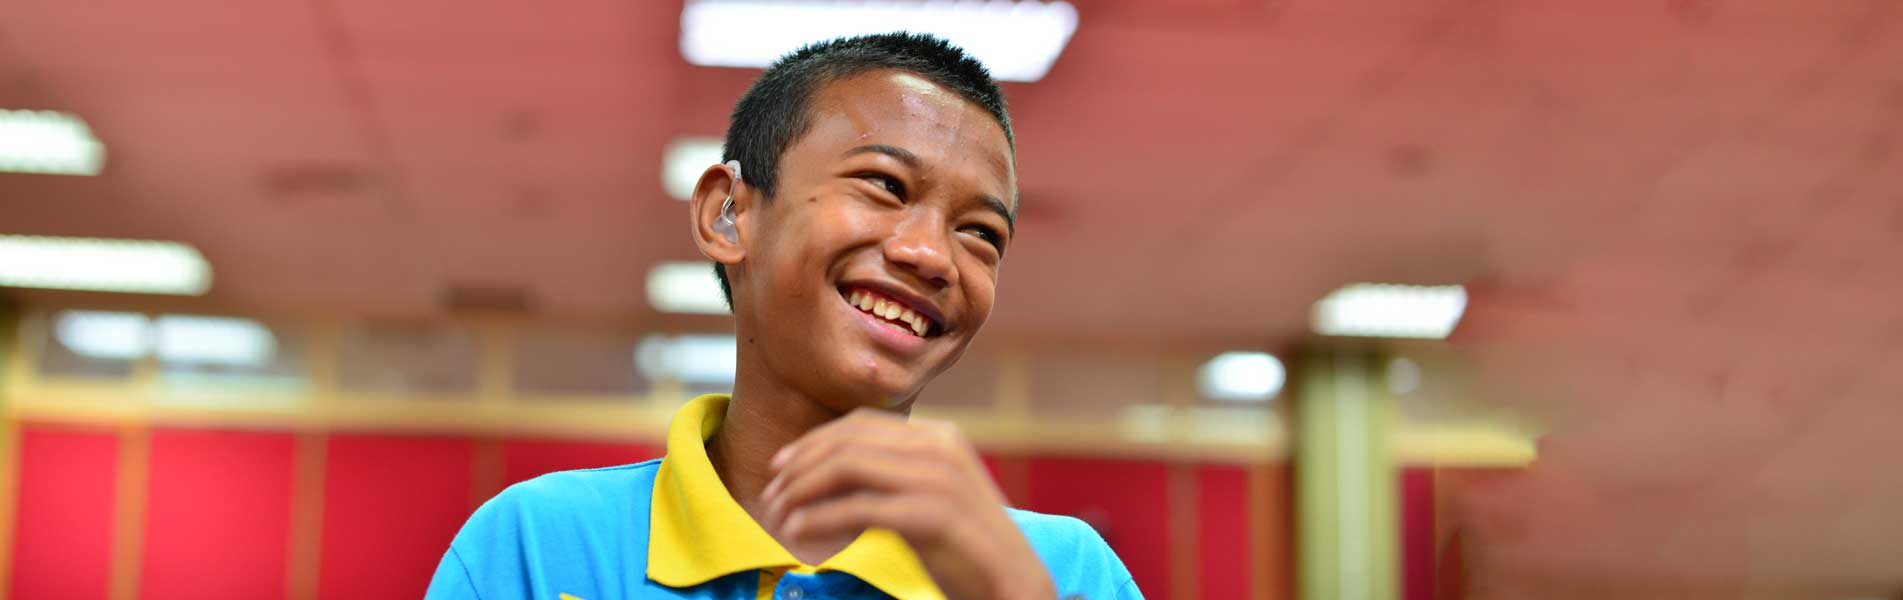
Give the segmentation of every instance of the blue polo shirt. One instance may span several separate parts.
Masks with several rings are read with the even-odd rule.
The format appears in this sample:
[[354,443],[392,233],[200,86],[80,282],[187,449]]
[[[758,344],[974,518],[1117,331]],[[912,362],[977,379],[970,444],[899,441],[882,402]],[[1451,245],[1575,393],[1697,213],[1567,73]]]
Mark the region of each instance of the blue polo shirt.
[[[903,600],[936,600],[944,597],[911,548],[895,532],[869,529],[836,555],[817,565],[802,564],[755,523],[726,491],[705,453],[705,441],[719,429],[729,397],[718,394],[698,397],[677,412],[669,427],[666,458],[631,465],[548,474],[510,487],[477,510],[450,545],[431,582],[427,598],[594,600],[665,598],[728,599],[814,599],[897,598]],[[1060,597],[1099,600],[1139,600],[1141,596],[1125,566],[1092,528],[1075,518],[1006,509],[1050,572]]]

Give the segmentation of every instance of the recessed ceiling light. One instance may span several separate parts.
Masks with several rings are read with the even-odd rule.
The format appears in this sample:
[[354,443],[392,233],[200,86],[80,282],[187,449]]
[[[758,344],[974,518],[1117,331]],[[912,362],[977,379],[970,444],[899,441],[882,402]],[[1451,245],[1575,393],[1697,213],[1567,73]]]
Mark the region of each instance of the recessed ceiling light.
[[684,137],[670,141],[665,150],[662,177],[664,190],[673,198],[684,201],[690,200],[699,178],[706,169],[721,162],[723,141],[717,138],[697,137]]
[[1467,297],[1463,286],[1422,286],[1362,283],[1347,286],[1333,292],[1314,305],[1312,315],[1314,331],[1322,335],[1407,338],[1445,338],[1454,328],[1464,311]]
[[1399,396],[1410,394],[1419,389],[1423,379],[1423,371],[1418,362],[1405,357],[1396,357],[1389,362],[1385,370],[1384,380],[1389,391],[1392,395]]
[[204,257],[192,246],[180,242],[136,240],[0,235],[0,287],[13,287],[181,295],[202,295],[211,285],[212,271]]
[[1199,386],[1203,396],[1214,400],[1258,402],[1266,401],[1279,392],[1285,382],[1286,374],[1284,365],[1272,355],[1260,352],[1229,352],[1218,355],[1207,362],[1199,369]]
[[72,175],[97,175],[103,166],[105,150],[103,144],[94,137],[84,121],[75,115],[53,111],[17,110],[0,110],[0,172]]
[[1077,28],[1078,12],[1069,2],[1024,0],[901,2],[876,2],[857,0],[688,0],[682,11],[681,52],[690,63],[703,66],[763,68],[784,55],[808,44],[846,36],[906,31],[936,35],[961,48],[985,65],[996,79],[1004,81],[1037,81],[1047,73]]
[[660,312],[698,314],[724,314],[730,312],[712,269],[712,263],[704,261],[688,261],[684,262],[662,262],[651,268],[646,279],[647,296],[652,307]]

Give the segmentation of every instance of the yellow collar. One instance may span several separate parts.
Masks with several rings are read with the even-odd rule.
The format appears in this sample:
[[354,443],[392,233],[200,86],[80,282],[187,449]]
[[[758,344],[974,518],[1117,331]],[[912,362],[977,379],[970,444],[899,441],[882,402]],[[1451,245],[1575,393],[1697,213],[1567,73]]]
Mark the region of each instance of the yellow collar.
[[870,528],[839,553],[816,566],[803,565],[768,534],[732,498],[714,470],[706,453],[705,442],[720,428],[730,396],[710,393],[691,400],[676,413],[669,427],[666,454],[658,470],[652,498],[647,577],[676,589],[697,585],[730,573],[757,570],[786,570],[805,573],[836,571],[848,573],[893,597],[903,600],[943,600],[943,596],[909,546],[893,531]]

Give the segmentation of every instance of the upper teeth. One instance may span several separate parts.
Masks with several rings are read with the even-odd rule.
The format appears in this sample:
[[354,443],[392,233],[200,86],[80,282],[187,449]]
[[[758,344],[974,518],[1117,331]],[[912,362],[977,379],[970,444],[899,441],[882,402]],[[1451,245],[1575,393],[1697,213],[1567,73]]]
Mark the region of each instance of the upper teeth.
[[899,303],[878,296],[862,290],[854,290],[848,298],[849,303],[866,312],[885,319],[898,321],[907,325],[917,336],[924,337],[931,325],[930,319],[921,315]]

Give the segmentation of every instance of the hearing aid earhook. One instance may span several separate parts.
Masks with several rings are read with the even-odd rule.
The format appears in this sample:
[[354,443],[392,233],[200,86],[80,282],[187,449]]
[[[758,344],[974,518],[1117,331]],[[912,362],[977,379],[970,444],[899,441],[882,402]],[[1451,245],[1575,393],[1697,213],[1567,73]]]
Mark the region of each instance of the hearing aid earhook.
[[734,219],[733,196],[733,190],[742,180],[740,163],[736,160],[730,160],[723,163],[731,172],[733,182],[726,197],[723,202],[720,214],[712,226],[715,231],[720,234],[731,243],[738,242],[738,234]]

